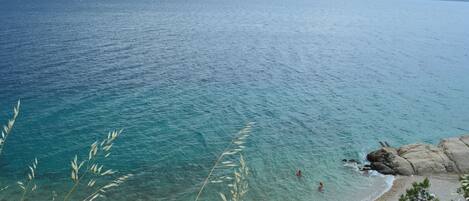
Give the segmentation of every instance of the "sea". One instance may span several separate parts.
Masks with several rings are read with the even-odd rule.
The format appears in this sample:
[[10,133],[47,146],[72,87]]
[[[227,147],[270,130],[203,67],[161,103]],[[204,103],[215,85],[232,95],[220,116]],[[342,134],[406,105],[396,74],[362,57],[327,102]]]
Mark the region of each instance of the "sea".
[[[366,154],[380,147],[378,141],[387,141],[392,147],[410,143],[437,143],[441,138],[469,133],[469,2],[448,0],[86,0],[0,0],[0,124],[6,124],[17,101],[21,101],[20,113],[0,155],[0,200],[20,200],[24,192],[16,182],[28,183],[29,167],[36,157],[38,161],[34,179],[23,197],[28,201],[63,200],[74,184],[71,178],[71,162],[77,154],[78,161],[87,160],[91,144],[106,137],[109,131],[124,129],[113,145],[110,156],[99,161],[104,168],[117,171],[113,175],[100,177],[94,189],[123,175],[132,174],[123,184],[109,189],[97,200],[120,201],[190,201],[195,199],[206,178],[219,157],[247,124],[252,125],[250,132],[238,154],[242,154],[249,173],[243,178],[247,185],[244,201],[358,201],[373,200],[389,188],[393,177],[357,171],[357,167],[344,164],[343,159],[353,159],[365,164]],[[199,200],[221,200],[220,192],[230,198],[233,180],[214,181],[213,177],[225,174],[233,176],[238,167],[216,167]],[[85,177],[69,200],[83,200],[91,191]],[[318,191],[319,182],[324,182],[324,191]],[[302,170],[302,177],[294,176],[297,170]]]

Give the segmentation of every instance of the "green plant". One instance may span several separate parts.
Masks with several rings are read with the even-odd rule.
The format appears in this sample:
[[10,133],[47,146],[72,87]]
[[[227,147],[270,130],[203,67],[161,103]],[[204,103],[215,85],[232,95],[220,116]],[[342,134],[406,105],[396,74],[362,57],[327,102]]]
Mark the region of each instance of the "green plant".
[[431,184],[428,178],[425,178],[421,183],[416,182],[413,183],[411,188],[406,190],[406,193],[400,196],[399,201],[439,201],[439,199],[435,196],[431,194],[428,190]]
[[469,200],[469,174],[465,175],[464,175],[460,177],[461,186],[458,190],[458,194],[459,193],[467,200]]

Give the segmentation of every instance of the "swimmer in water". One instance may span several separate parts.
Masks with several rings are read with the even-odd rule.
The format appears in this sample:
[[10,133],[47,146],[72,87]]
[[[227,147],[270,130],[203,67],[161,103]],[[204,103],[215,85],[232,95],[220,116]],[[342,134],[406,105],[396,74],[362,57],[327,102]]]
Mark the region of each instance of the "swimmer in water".
[[318,192],[319,190],[319,192],[323,192],[324,190],[324,186],[322,182],[319,182]]
[[297,170],[296,175],[297,177],[301,177],[302,175],[302,174],[301,170]]

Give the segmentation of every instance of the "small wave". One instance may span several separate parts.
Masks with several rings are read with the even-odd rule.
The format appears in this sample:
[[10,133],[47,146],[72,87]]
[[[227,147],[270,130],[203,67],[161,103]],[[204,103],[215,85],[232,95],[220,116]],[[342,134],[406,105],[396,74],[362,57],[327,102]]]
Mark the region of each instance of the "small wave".
[[346,167],[353,169],[355,171],[360,172],[359,165],[355,162],[344,162],[343,166]]
[[[366,175],[370,177],[379,177],[384,178],[385,186],[384,190],[383,190],[375,197],[369,200],[372,201],[373,201],[377,199],[383,195],[391,189],[393,185],[395,178],[393,175],[384,175],[374,170],[369,170]],[[363,172],[359,170],[359,165],[356,163],[345,162],[344,165],[346,167],[350,167],[359,172]],[[367,163],[366,156],[366,152],[364,151],[362,151],[358,153],[360,157],[360,161],[362,164],[366,164]]]
[[377,196],[373,199],[371,200],[373,201],[384,195],[386,192],[390,191],[393,185],[393,183],[395,179],[395,177],[391,175],[383,175],[375,171],[378,176],[383,177],[385,178],[386,188]]
[[[374,177],[380,177],[384,178],[386,186],[384,190],[378,194],[375,198],[371,199],[371,201],[373,201],[377,199],[383,195],[391,189],[393,185],[395,178],[393,175],[384,175],[374,170],[370,170],[369,172],[369,176]],[[361,159],[365,164],[366,158],[366,153],[367,152],[363,151],[361,152],[360,153]]]

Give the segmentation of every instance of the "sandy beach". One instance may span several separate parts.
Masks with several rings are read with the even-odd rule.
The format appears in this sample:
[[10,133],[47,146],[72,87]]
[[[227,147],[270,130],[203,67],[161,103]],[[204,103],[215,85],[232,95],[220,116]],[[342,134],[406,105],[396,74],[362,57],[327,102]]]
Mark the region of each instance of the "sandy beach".
[[[442,201],[448,201],[452,200],[457,201],[464,201],[463,197],[457,194],[457,188],[461,186],[458,180],[458,175],[434,175],[428,177],[431,183],[430,192],[434,194]],[[406,189],[410,188],[413,182],[420,182],[424,180],[425,176],[396,176],[391,189],[375,201],[397,201],[401,194],[405,193]]]

